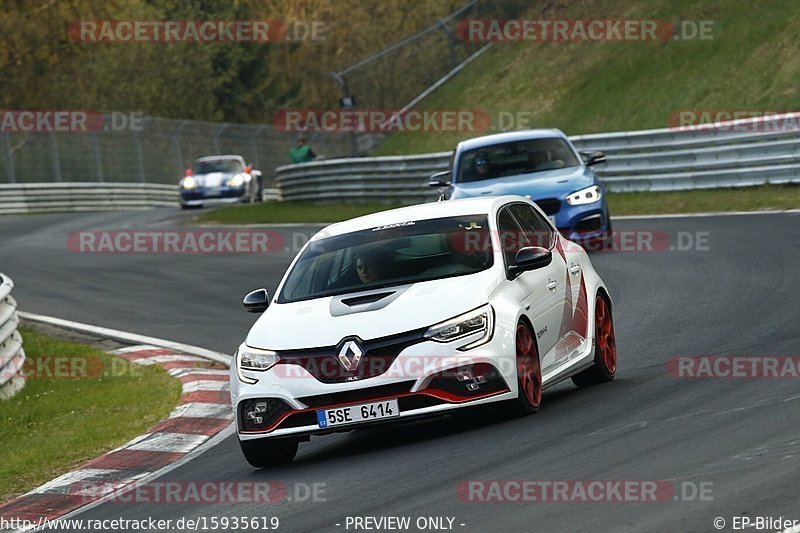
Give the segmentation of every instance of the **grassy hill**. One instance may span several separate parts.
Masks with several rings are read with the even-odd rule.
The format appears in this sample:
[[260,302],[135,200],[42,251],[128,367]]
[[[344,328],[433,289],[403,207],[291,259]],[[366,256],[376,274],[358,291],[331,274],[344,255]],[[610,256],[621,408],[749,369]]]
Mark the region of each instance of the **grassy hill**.
[[[800,37],[796,30],[800,17],[800,3],[795,0],[772,0],[760,3],[747,0],[641,0],[637,2],[606,0],[585,0],[543,9],[537,6],[554,4],[536,3],[526,15],[530,18],[633,18],[713,21],[712,40],[637,42],[538,42],[498,43],[418,106],[422,109],[481,109],[495,119],[500,112],[530,111],[532,119],[528,127],[556,127],[572,134],[666,127],[669,114],[682,109],[779,110],[800,110]],[[475,136],[469,133],[400,133],[392,135],[379,149],[376,155],[419,153],[451,149],[460,139]],[[495,121],[492,130],[499,130]]]

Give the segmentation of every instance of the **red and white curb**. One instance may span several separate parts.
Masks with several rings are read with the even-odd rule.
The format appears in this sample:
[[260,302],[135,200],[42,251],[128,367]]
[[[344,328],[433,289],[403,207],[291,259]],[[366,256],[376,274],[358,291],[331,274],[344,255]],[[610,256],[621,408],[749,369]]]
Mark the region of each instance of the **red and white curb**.
[[180,403],[167,418],[150,428],[148,432],[109,452],[23,495],[0,506],[0,516],[8,520],[14,518],[36,522],[43,518],[52,519],[62,516],[113,492],[124,491],[126,487],[138,482],[175,463],[227,428],[234,421],[230,405],[228,369],[225,364],[166,348],[150,345],[136,345],[109,352],[138,365],[160,365],[183,385]]

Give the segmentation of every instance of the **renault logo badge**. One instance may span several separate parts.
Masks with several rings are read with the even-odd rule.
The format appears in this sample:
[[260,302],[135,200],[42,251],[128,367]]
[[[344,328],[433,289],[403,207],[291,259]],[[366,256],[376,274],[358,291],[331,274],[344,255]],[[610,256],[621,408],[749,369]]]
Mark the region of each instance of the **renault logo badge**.
[[362,350],[356,341],[351,340],[344,343],[338,355],[339,360],[344,369],[351,372],[357,370],[363,353]]

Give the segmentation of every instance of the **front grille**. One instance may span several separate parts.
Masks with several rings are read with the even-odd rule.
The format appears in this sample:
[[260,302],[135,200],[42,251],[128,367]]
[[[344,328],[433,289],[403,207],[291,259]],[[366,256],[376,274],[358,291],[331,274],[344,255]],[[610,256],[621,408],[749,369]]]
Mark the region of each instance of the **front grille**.
[[[422,394],[413,394],[405,396],[398,397],[398,405],[401,413],[432,406],[447,403],[445,400]],[[318,422],[315,410],[307,410],[293,413],[280,423],[277,429],[282,429],[309,426],[317,426]],[[407,392],[413,382],[407,382],[409,385],[405,392]],[[303,397],[298,399],[306,403]],[[365,401],[370,401],[370,398],[364,398]],[[378,386],[369,390],[379,389]]]
[[546,215],[553,215],[559,212],[561,205],[561,201],[556,198],[549,198],[545,199],[535,200],[535,203],[543,210]]
[[[286,413],[292,410],[290,406],[282,400],[277,398],[257,398],[242,401],[239,405],[239,420],[243,431],[257,431],[265,429],[271,426],[277,420]],[[263,410],[256,413],[256,419],[248,417],[246,413],[256,411],[256,404],[262,404]]]
[[341,392],[298,398],[299,401],[310,407],[319,408],[328,406],[370,401],[375,398],[385,397],[408,393],[415,382],[412,380],[403,382],[384,385],[380,386]]
[[[378,376],[386,372],[400,353],[405,349],[424,340],[423,334],[428,328],[423,328],[414,331],[386,337],[365,341],[351,337],[342,341],[338,346],[330,347],[280,351],[276,352],[281,358],[279,364],[293,364],[301,366],[319,381],[326,384],[360,380]],[[346,370],[338,358],[339,351],[347,340],[356,340],[363,353],[360,364],[356,370],[350,371]]]

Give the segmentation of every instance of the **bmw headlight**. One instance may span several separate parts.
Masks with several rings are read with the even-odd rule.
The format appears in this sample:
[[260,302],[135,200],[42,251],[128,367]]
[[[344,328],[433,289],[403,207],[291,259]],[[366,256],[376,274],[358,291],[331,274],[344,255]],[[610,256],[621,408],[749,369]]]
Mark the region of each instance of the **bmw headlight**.
[[243,185],[244,183],[244,177],[240,174],[238,174],[230,178],[226,181],[226,185],[230,187],[239,187]]
[[243,375],[242,370],[263,372],[268,370],[280,361],[280,357],[274,352],[267,350],[254,349],[242,344],[237,352],[236,357],[236,361],[237,373],[240,380],[245,383],[252,384],[258,381]]
[[598,201],[602,198],[602,193],[599,187],[596,185],[589,187],[573,193],[567,196],[567,203],[570,205],[581,205],[593,203]]
[[198,186],[197,182],[193,177],[189,176],[187,176],[180,181],[180,187],[183,189],[193,189],[197,187]]
[[487,304],[476,309],[430,327],[425,333],[425,337],[436,342],[446,343],[468,337],[472,338],[480,334],[480,336],[468,344],[457,349],[463,351],[471,349],[486,343],[492,338],[494,326],[494,309]]

